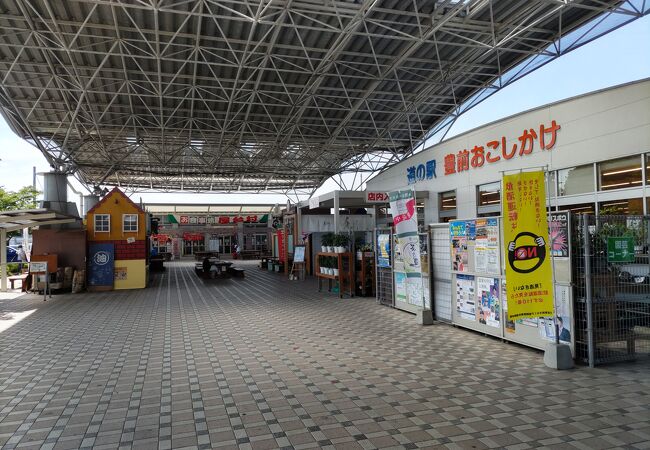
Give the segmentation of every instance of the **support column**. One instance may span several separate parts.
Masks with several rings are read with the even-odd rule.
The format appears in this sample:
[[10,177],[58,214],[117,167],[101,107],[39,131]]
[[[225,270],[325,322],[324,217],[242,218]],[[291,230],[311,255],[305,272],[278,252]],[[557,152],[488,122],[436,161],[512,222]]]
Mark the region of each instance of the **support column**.
[[6,230],[2,229],[0,231],[0,279],[1,277],[0,286],[0,291],[5,292],[7,291],[7,287],[8,282],[7,277],[7,249],[6,234]]
[[337,190],[335,191],[334,192],[334,200],[333,198],[334,204],[334,233],[338,233],[339,231],[339,191]]

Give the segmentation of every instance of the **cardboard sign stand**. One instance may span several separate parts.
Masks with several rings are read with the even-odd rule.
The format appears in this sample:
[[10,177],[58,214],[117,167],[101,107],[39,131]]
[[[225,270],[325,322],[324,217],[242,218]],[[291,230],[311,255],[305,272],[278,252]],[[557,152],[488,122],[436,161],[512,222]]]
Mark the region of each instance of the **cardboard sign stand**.
[[289,280],[305,280],[305,262],[304,258],[305,254],[305,245],[295,245],[294,248],[294,256],[290,272],[289,273]]
[[[44,301],[47,301],[48,292],[50,299],[52,298],[51,289],[49,281],[48,262],[31,262],[29,268],[30,274],[36,277],[39,275],[44,274],[45,276],[45,287],[43,293],[44,297]],[[37,284],[37,280],[33,284],[35,287]]]

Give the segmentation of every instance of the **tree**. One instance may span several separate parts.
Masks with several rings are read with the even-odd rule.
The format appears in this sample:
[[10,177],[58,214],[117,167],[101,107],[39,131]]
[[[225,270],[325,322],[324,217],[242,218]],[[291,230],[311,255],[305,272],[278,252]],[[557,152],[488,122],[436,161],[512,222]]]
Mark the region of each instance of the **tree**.
[[30,209],[38,207],[36,199],[39,194],[39,192],[31,186],[26,186],[17,191],[9,191],[0,186],[0,211]]
[[[17,191],[9,191],[0,186],[0,211],[20,210],[25,209],[31,209],[37,207],[37,201],[36,199],[40,192],[31,186],[26,186]],[[20,235],[20,231],[7,233],[7,238],[14,236]]]

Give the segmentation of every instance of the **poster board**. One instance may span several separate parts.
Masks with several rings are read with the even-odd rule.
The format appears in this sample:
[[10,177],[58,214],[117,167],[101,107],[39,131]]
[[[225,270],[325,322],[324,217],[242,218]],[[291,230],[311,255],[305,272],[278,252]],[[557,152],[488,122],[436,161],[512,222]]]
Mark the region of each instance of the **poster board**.
[[305,246],[303,245],[297,245],[294,247],[294,251],[293,262],[296,263],[304,263],[305,261]]
[[[534,348],[544,349],[547,343],[553,341],[555,335],[553,317],[513,320],[508,315],[508,304],[506,292],[505,269],[502,241],[502,225],[501,218],[491,217],[453,222],[464,222],[453,229],[449,224],[449,247],[450,257],[454,256],[453,238],[459,236],[466,247],[468,263],[462,272],[450,260],[452,307],[452,324],[477,331]],[[560,335],[562,343],[570,343],[573,353],[575,339],[574,335],[573,294],[571,287],[571,257],[570,253],[571,225],[571,217],[569,212],[554,212],[549,219],[549,235],[551,248],[556,256],[553,259],[556,282],[554,286],[555,304],[562,323]],[[483,261],[494,261],[495,257],[498,262],[496,270],[493,264],[488,262],[487,269]],[[466,250],[457,244],[456,248]],[[473,227],[467,222],[475,222]],[[492,227],[489,231],[486,226]]]
[[45,255],[32,255],[31,262],[46,262],[48,269],[48,273],[56,273],[58,265],[58,256],[55,254],[49,254]]
[[29,265],[29,272],[31,273],[38,274],[42,274],[47,273],[48,265],[48,263],[44,261],[40,261],[36,262],[32,261]]

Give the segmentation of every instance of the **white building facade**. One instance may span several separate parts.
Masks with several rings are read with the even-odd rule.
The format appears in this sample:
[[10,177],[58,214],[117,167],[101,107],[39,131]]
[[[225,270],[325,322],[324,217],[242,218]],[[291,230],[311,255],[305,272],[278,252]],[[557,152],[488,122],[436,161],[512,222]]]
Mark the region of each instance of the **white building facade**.
[[429,191],[429,199],[424,199],[425,223],[445,222],[449,220],[501,215],[501,179],[503,174],[524,170],[543,169],[548,171],[550,203],[555,210],[569,210],[580,213],[623,214],[650,214],[650,78],[544,106],[494,122],[452,138],[429,148],[385,170],[367,183],[368,191],[389,191],[411,186],[420,191]]

